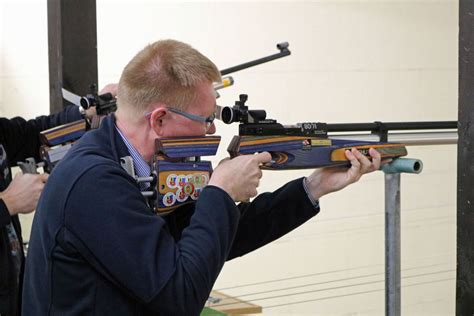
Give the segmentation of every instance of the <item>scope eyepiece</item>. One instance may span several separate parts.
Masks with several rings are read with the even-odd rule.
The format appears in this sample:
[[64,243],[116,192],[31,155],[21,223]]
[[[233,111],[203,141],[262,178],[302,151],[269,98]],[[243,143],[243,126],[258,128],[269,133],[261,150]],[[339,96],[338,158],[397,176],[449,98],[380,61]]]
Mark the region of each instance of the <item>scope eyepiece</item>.
[[230,124],[234,122],[238,122],[246,124],[260,123],[262,121],[266,119],[266,110],[248,110],[248,108],[245,104],[248,98],[248,96],[242,93],[239,97],[239,101],[236,101],[234,107],[225,106],[227,107],[221,107],[219,116],[220,120],[227,124]]
[[224,123],[229,124],[236,121],[233,109],[230,107],[226,106],[221,109],[221,119]]
[[85,96],[80,98],[80,105],[85,109],[87,109],[93,106],[95,106],[98,108],[103,107],[109,104],[110,103],[115,103],[114,96],[110,93],[106,93],[101,95],[93,94],[88,94]]
[[87,109],[90,107],[95,105],[95,100],[93,96],[91,95],[87,95],[85,96],[80,98],[80,104],[82,108]]
[[245,109],[236,106],[232,107],[226,106],[225,107],[221,107],[220,112],[220,120],[226,124],[230,124],[234,122],[238,122],[246,124],[258,123],[266,119],[266,110],[249,110]]

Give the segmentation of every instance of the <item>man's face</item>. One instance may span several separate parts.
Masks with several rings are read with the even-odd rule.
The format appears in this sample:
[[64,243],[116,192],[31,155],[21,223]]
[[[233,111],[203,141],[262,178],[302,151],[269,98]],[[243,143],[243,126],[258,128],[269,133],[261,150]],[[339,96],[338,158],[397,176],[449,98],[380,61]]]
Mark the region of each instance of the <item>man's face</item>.
[[[172,116],[173,124],[167,127],[166,131],[163,137],[195,136],[204,136],[207,134],[213,134],[217,131],[214,123],[211,124],[191,119],[178,113],[174,113],[168,110],[168,114]],[[197,96],[195,102],[186,109],[184,112],[204,118],[212,117],[216,110],[216,101],[214,89],[212,83],[202,83],[196,86],[197,92]]]

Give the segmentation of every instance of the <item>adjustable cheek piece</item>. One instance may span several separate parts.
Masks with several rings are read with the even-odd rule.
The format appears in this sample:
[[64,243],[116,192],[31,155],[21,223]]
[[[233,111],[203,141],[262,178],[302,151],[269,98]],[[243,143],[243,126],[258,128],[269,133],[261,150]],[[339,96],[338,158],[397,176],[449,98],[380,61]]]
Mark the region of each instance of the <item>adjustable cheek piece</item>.
[[183,205],[196,202],[205,186],[207,185],[211,176],[213,170],[211,161],[201,160],[201,156],[212,156],[216,154],[221,138],[220,136],[204,136],[202,137],[183,137],[164,139],[156,139],[155,144],[155,152],[152,168],[158,176],[156,189],[157,193],[157,197],[155,205],[155,211],[159,214],[165,214],[174,210]]
[[148,177],[137,177],[134,172],[133,159],[129,156],[120,158],[122,167],[139,183],[150,183],[146,191],[142,191],[142,195],[146,198],[148,204],[158,215],[163,215],[168,213],[183,205],[196,202],[200,195],[203,189],[208,183],[213,170],[211,161],[202,161],[200,156],[210,156],[216,154],[220,141],[220,136],[206,136],[202,137],[183,137],[164,139],[156,139],[155,144],[156,148],[151,168],[152,174]]
[[73,145],[75,141],[79,139],[87,130],[87,125],[84,119],[65,124],[40,132],[40,139],[42,144],[40,147],[40,156],[41,160],[44,164],[44,171],[50,173],[55,166],[65,155]]

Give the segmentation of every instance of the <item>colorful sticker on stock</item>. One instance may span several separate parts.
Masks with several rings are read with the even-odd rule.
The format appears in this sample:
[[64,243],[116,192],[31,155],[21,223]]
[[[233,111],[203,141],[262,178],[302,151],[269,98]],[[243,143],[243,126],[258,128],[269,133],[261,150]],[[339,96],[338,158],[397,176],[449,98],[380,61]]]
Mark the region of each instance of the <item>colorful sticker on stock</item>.
[[158,161],[154,163],[158,176],[157,191],[158,195],[155,207],[156,212],[159,214],[167,213],[182,205],[195,202],[198,198],[204,187],[208,184],[210,176],[212,172],[212,167],[211,163],[207,161],[195,162],[190,162],[172,163],[164,161]]

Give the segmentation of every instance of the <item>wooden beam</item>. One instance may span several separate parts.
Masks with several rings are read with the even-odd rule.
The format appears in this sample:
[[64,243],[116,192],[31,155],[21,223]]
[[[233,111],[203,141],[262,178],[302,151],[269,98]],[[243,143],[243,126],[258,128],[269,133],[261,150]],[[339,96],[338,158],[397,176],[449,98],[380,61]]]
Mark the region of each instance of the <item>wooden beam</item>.
[[63,108],[64,104],[61,91],[62,87],[81,96],[87,94],[91,84],[97,84],[98,78],[97,53],[97,39],[96,0],[48,0],[48,25],[50,100],[50,111],[55,112],[59,111]]
[[238,298],[230,296],[219,291],[213,290],[209,296],[216,302],[208,302],[205,306],[208,307],[219,312],[229,315],[238,315],[257,314],[262,313],[262,307],[254,304],[250,302],[242,300]]
[[459,135],[458,146],[457,197],[457,268],[456,291],[456,315],[474,315],[474,309],[474,124],[474,13],[474,0],[459,0],[459,7],[459,86],[458,131]]

